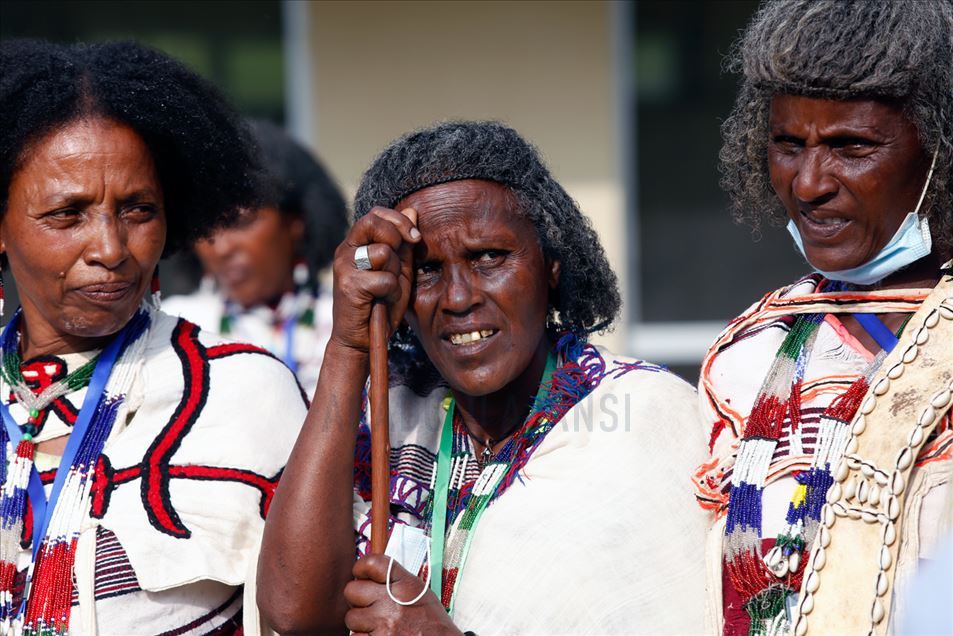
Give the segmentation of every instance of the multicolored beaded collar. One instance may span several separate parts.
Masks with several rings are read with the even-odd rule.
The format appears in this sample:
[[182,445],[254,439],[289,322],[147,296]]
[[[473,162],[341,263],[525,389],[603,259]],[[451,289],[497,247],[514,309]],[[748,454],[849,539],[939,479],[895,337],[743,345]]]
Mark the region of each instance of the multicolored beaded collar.
[[[880,353],[857,380],[825,409],[820,418],[816,448],[810,468],[796,475],[797,486],[787,511],[784,528],[767,554],[762,555],[762,496],[775,448],[783,435],[785,421],[789,422],[790,435],[797,435],[801,416],[799,400],[804,373],[824,314],[802,314],[797,317],[779,349],[755,401],[740,444],[732,477],[723,547],[724,566],[732,585],[741,597],[750,619],[749,636],[787,634],[807,559],[802,557],[805,549],[811,546],[818,530],[821,510],[833,479],[830,472],[843,455],[850,433],[850,423],[869,387],[869,382],[886,355],[886,350]],[[888,350],[896,343],[896,337],[878,327],[871,327],[867,319],[862,326],[876,330],[875,338]]]
[[[468,462],[473,458],[469,432],[459,417],[454,417],[452,404],[448,403],[440,449],[443,456],[450,455],[442,462],[438,461],[435,472],[435,487],[424,511],[424,519],[429,519],[431,538],[446,532],[446,541],[435,541],[431,556],[434,569],[442,569],[442,577],[431,576],[431,586],[448,611],[452,611],[455,594],[467,556],[468,547],[482,512],[508,489],[519,478],[519,474],[549,432],[561,421],[568,411],[593,391],[605,378],[616,378],[635,370],[658,372],[661,368],[641,361],[617,362],[610,368],[606,368],[605,361],[595,348],[578,340],[572,333],[562,334],[548,361],[547,368],[528,417],[517,432],[481,471],[480,477],[473,481],[450,484],[445,497],[439,495],[441,463],[447,466]],[[446,509],[445,520],[436,513],[442,508]]]
[[[0,412],[4,426],[0,428],[0,475],[4,484],[0,500],[0,632],[21,633],[27,636],[54,636],[68,634],[73,591],[73,566],[80,529],[88,511],[88,493],[95,466],[135,376],[144,350],[148,328],[153,322],[152,307],[145,305],[114,338],[89,370],[84,366],[62,381],[68,392],[90,384],[55,477],[49,503],[33,462],[37,447],[34,437],[37,409],[30,407],[28,423],[20,428],[1,399]],[[5,382],[18,377],[13,372],[13,361],[19,361],[19,310],[0,337],[0,364]],[[32,557],[20,603],[15,602],[15,582],[19,552],[32,544]]]
[[[529,456],[522,450],[536,446],[541,439],[564,414],[556,411],[548,397],[551,391],[557,390],[553,376],[557,363],[556,356],[550,352],[538,391],[529,413],[518,434],[509,440],[496,456],[489,457],[464,503],[461,489],[456,489],[454,502],[448,506],[449,483],[452,463],[461,459],[458,453],[451,456],[453,446],[460,448],[459,440],[454,444],[453,436],[459,437],[461,429],[467,437],[471,435],[459,417],[455,417],[455,403],[452,397],[446,407],[446,414],[438,454],[431,517],[431,587],[441,600],[448,611],[452,611],[454,597],[459,574],[468,557],[470,544],[479,521],[490,502],[501,494],[514,479],[517,471]],[[470,455],[468,445],[464,460]],[[450,520],[450,531],[445,531]]]

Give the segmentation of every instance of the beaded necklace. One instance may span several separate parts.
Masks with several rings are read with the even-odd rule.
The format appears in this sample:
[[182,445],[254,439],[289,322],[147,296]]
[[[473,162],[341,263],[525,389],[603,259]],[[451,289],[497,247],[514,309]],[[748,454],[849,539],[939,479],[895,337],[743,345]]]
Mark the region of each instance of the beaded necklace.
[[[430,520],[429,534],[433,543],[430,568],[442,576],[431,576],[431,589],[439,597],[446,610],[452,614],[455,595],[477,525],[485,509],[509,488],[547,435],[573,407],[589,395],[606,378],[619,378],[632,371],[660,372],[662,368],[640,361],[626,362],[618,361],[608,370],[603,358],[593,346],[580,343],[572,333],[566,333],[558,341],[555,352],[550,354],[544,376],[528,416],[516,433],[481,471],[476,481],[465,481],[466,465],[472,456],[469,431],[455,411],[452,399],[445,400],[442,406],[447,410],[432,487],[423,518]],[[460,478],[448,484],[450,474]]]
[[[483,450],[477,458],[478,464],[481,470],[493,459],[494,455],[492,448],[504,440],[508,438],[519,428],[523,426],[523,422],[518,422],[503,434],[496,438],[490,438],[482,439],[464,426],[464,430],[472,441],[483,446]],[[449,405],[445,407],[445,410],[449,410]]]
[[801,314],[796,317],[776,356],[755,401],[739,447],[730,490],[723,548],[724,565],[732,585],[739,594],[750,619],[749,636],[787,634],[807,559],[802,557],[803,551],[811,546],[818,531],[821,509],[833,479],[830,471],[841,459],[850,436],[850,423],[869,387],[870,380],[887,354],[883,350],[856,381],[824,410],[819,421],[816,447],[810,468],[796,475],[797,484],[786,514],[785,524],[773,547],[766,555],[762,555],[762,497],[768,471],[786,419],[790,421],[792,444],[800,422],[800,398],[803,375],[824,314]]
[[[435,486],[432,510],[432,535],[431,567],[442,576],[431,576],[432,589],[441,599],[448,612],[452,610],[459,573],[466,561],[477,524],[491,501],[499,496],[512,481],[504,479],[508,473],[515,475],[515,463],[521,459],[523,465],[529,456],[520,452],[520,446],[537,444],[536,439],[545,435],[559,419],[553,419],[554,414],[543,410],[553,383],[552,377],[556,366],[556,358],[551,352],[548,356],[545,372],[529,414],[520,429],[520,433],[509,440],[491,462],[484,466],[479,477],[472,486],[464,503],[458,490],[456,504],[448,508],[447,504],[452,460],[450,456],[451,439],[463,436],[465,443],[470,433],[457,415],[452,397],[447,407],[435,477]],[[454,509],[458,510],[451,523],[449,532],[445,532],[447,520]]]
[[[88,500],[94,469],[127,394],[137,374],[144,352],[147,331],[153,320],[151,304],[145,304],[104,350],[90,374],[85,371],[78,377],[88,376],[89,388],[59,466],[48,503],[33,462],[37,448],[28,424],[20,429],[1,400],[0,409],[4,425],[0,430],[0,472],[4,482],[0,498],[0,633],[21,633],[27,636],[55,636],[68,634],[73,590],[73,569],[76,547],[83,521],[88,514]],[[22,313],[18,311],[0,338],[0,367],[9,369],[10,358],[18,358],[18,324]],[[22,542],[34,544],[21,604],[15,602],[14,585]],[[33,521],[31,528],[26,525],[28,495]]]
[[56,382],[52,383],[39,393],[34,393],[28,385],[21,371],[22,361],[17,348],[15,346],[12,352],[4,352],[0,369],[0,378],[8,384],[17,401],[29,414],[29,421],[24,427],[24,433],[32,438],[38,434],[40,413],[56,399],[85,387],[89,382],[99,358],[98,355]]
[[[420,571],[420,577],[427,577],[427,570],[442,571],[442,577],[431,576],[431,587],[449,612],[452,608],[454,594],[463,570],[463,553],[451,553],[451,541],[464,546],[465,533],[474,533],[475,527],[464,528],[459,524],[474,495],[480,478],[467,478],[467,465],[476,461],[466,428],[459,417],[452,417],[450,436],[440,436],[437,446],[450,443],[450,478],[445,500],[438,504],[436,483],[439,459],[426,461],[426,474],[408,466],[425,463],[418,459],[418,442],[399,444],[392,450],[391,506],[410,514],[412,525],[423,528],[432,538],[441,534],[435,530],[441,517],[433,512],[444,509],[445,551],[431,550],[431,563]],[[496,483],[486,502],[488,507],[517,480],[521,471],[551,430],[564,418],[571,408],[582,401],[606,380],[617,380],[633,372],[660,373],[664,368],[638,360],[615,360],[609,365],[595,346],[580,340],[573,332],[563,332],[558,338],[553,354],[558,362],[544,400],[535,404],[536,413],[527,418],[523,425],[495,456],[499,460],[512,458],[512,462]],[[371,456],[370,435],[366,394],[355,447],[354,490],[365,501],[370,501],[371,483]],[[358,525],[357,554],[366,554],[369,535],[364,530],[370,525],[367,516]],[[445,560],[444,553],[448,557],[444,566],[438,567],[436,562]],[[391,427],[399,420],[392,411]],[[448,410],[451,402],[448,398],[443,405]],[[406,430],[392,428],[392,441],[396,431]],[[443,579],[434,588],[434,579]],[[482,473],[491,471],[492,463]]]

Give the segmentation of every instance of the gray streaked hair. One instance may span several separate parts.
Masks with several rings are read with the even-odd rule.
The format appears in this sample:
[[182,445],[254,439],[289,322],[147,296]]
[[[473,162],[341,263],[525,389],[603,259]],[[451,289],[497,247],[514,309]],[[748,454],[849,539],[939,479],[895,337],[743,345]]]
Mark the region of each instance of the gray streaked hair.
[[394,141],[375,159],[363,177],[355,198],[355,215],[358,219],[375,206],[391,207],[411,193],[438,184],[467,179],[484,179],[502,184],[515,196],[520,210],[534,225],[546,256],[561,263],[560,281],[551,305],[550,321],[557,330],[569,330],[584,340],[588,334],[606,329],[617,316],[621,305],[616,276],[608,262],[601,244],[589,221],[559,183],[552,177],[535,148],[510,127],[495,121],[450,121],[412,132]]
[[757,227],[763,218],[779,224],[787,217],[769,181],[767,158],[769,106],[775,94],[800,95],[838,100],[875,99],[896,103],[915,126],[926,155],[937,151],[936,167],[921,213],[929,216],[935,243],[943,250],[953,250],[953,0],[902,2],[887,0],[769,0],[763,4],[725,62],[728,71],[741,74],[741,83],[733,111],[722,126],[723,144],[719,156],[723,187],[731,197],[733,217]]
[[[609,264],[597,235],[575,202],[549,172],[535,148],[510,127],[495,121],[450,121],[408,133],[388,145],[368,168],[357,191],[354,206],[356,219],[363,216],[376,206],[392,208],[409,194],[431,186],[465,179],[481,179],[503,184],[515,198],[517,210],[534,224],[545,256],[561,263],[559,284],[550,299],[547,330],[553,339],[562,331],[570,331],[582,342],[592,333],[606,330],[618,315],[621,303],[616,276]],[[409,327],[404,325],[393,334],[389,345],[391,382],[406,385],[419,394],[425,394],[442,381]]]

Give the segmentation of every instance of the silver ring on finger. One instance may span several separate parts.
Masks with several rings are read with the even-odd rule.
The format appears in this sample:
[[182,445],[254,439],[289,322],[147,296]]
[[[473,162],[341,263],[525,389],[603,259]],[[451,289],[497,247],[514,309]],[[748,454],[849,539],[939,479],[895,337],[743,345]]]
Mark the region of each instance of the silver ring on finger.
[[356,248],[354,255],[354,265],[359,270],[372,270],[372,265],[369,257],[368,246],[366,245],[361,245]]

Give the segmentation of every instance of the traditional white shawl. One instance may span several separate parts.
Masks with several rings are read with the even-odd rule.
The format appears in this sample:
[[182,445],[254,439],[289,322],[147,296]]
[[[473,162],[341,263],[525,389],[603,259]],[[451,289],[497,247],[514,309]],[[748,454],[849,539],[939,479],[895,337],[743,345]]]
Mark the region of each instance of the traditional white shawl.
[[[459,628],[481,634],[690,634],[703,632],[705,515],[694,505],[688,471],[704,457],[705,444],[697,416],[695,393],[686,383],[664,371],[634,370],[614,379],[608,376],[548,434],[511,487],[487,509],[476,529],[468,560],[461,573],[452,619]],[[391,444],[398,457],[402,447],[418,446],[421,469],[432,471],[432,458],[437,449],[444,412],[438,407],[446,389],[419,398],[404,386],[390,389]],[[364,528],[369,505],[355,497],[355,526]],[[609,369],[617,362],[635,362],[601,351]],[[400,520],[414,524],[412,516],[399,515]]]

